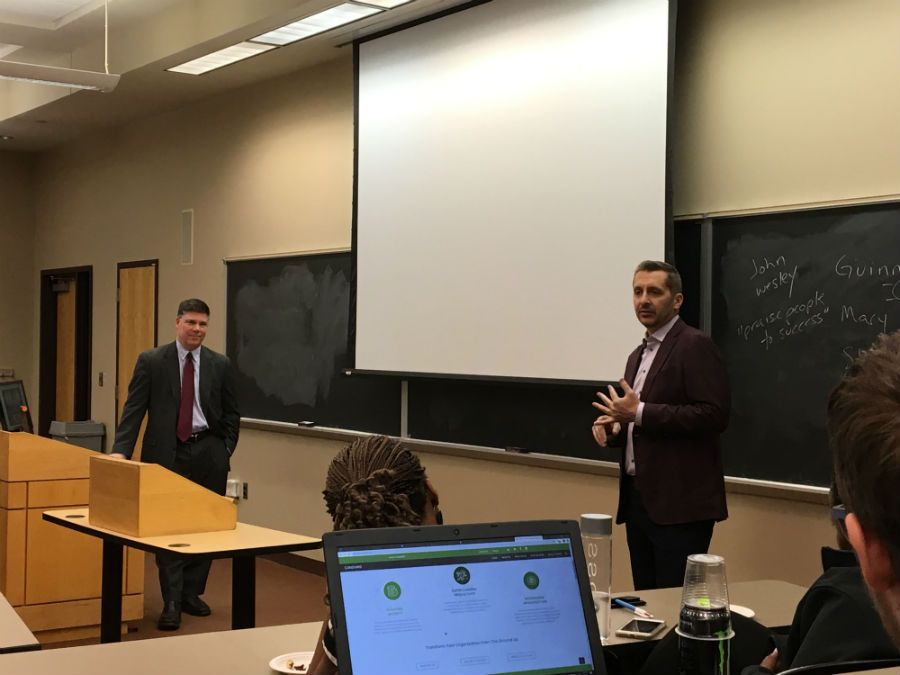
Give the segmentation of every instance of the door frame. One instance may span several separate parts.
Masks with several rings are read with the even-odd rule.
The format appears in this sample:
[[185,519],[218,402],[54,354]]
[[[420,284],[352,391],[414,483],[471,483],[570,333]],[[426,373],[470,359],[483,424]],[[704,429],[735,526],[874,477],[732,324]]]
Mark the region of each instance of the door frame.
[[56,413],[57,339],[57,297],[53,290],[53,281],[61,279],[74,279],[76,284],[75,313],[75,341],[74,420],[87,420],[91,417],[92,321],[92,265],[42,270],[40,278],[40,323],[39,352],[38,433],[42,436],[49,436],[49,427]]

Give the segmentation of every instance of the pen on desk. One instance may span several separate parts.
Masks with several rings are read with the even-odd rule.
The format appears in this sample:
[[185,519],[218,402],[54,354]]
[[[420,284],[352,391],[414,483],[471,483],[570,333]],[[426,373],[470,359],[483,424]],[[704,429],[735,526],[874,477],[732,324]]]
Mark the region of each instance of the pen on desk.
[[652,614],[644,610],[622,600],[618,598],[613,598],[613,602],[624,608],[628,609],[639,616],[646,618],[654,618]]

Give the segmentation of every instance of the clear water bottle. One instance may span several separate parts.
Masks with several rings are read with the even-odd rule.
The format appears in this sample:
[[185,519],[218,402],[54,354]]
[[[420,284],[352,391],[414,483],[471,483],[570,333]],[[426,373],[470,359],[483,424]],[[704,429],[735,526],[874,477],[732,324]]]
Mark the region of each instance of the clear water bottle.
[[604,644],[608,638],[610,633],[610,604],[612,549],[612,516],[605,514],[582,514],[580,520],[582,540],[595,610],[600,634]]
[[679,652],[679,675],[730,675],[730,643],[734,634],[732,630],[724,559],[720,556],[708,554],[695,554],[688,556],[683,589],[681,609],[677,629]]

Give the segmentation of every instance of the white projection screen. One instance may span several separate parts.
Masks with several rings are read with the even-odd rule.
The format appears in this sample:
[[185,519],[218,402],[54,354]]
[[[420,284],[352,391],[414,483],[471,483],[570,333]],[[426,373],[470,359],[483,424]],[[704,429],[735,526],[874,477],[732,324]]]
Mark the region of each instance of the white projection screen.
[[669,4],[667,0],[492,0],[358,44],[357,162],[354,234],[357,269],[355,368],[399,373],[590,381],[619,379],[627,356],[644,333],[634,315],[630,291],[634,266],[643,259],[664,259],[666,226],[666,135],[669,59]]

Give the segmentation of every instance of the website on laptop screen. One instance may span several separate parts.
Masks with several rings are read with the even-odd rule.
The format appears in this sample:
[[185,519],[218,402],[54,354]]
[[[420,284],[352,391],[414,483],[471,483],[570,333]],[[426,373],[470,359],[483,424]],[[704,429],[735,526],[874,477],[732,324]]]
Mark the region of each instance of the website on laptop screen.
[[585,619],[569,537],[530,536],[503,540],[483,540],[388,547],[338,548],[337,559],[353,673],[423,673],[467,675],[490,673],[580,673],[594,671]]

